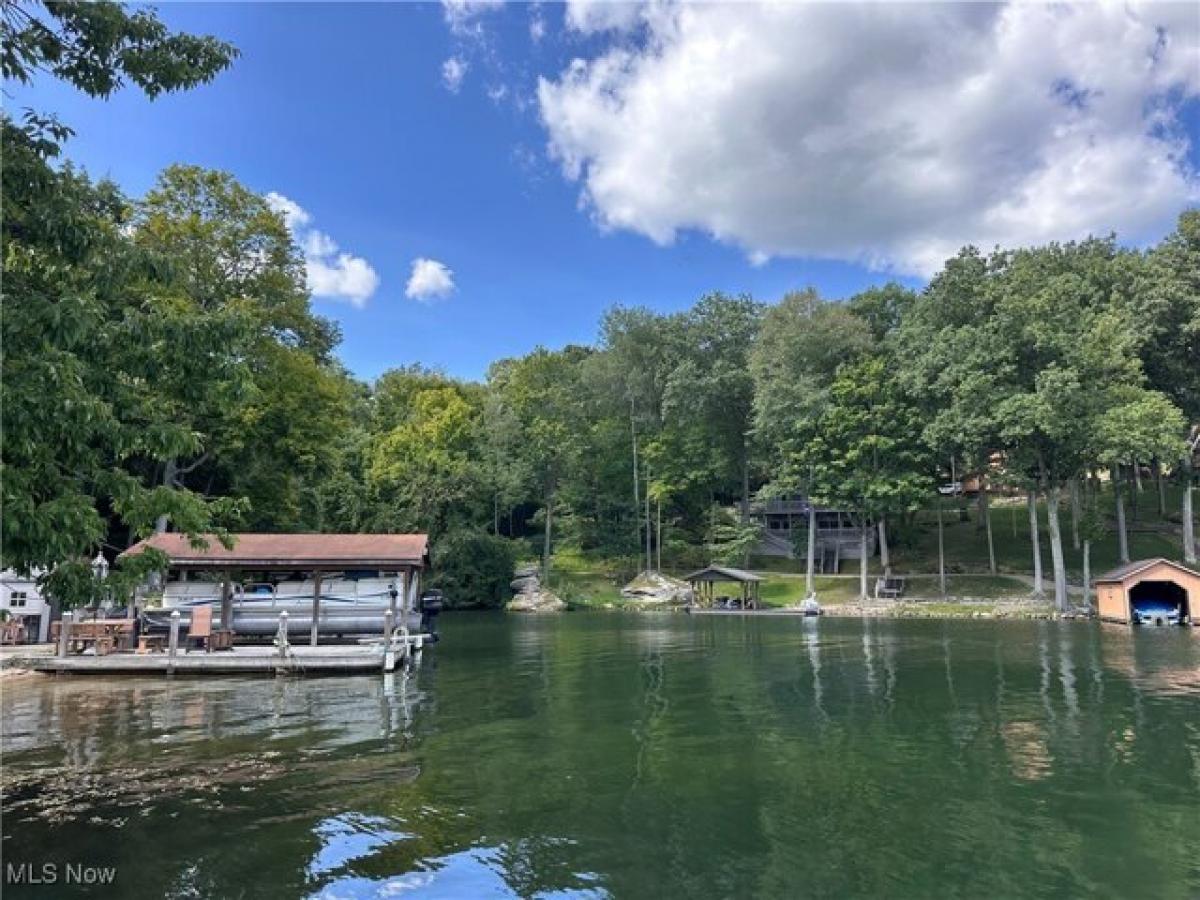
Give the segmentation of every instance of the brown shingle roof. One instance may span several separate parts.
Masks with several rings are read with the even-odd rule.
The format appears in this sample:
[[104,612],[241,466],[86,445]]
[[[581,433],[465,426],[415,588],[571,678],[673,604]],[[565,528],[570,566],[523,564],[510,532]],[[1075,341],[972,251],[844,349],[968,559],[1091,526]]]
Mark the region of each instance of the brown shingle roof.
[[1137,560],[1117,567],[1096,577],[1094,582],[1120,582],[1146,569],[1159,564],[1165,564],[1190,574],[1199,574],[1185,565],[1160,557],[1151,559]]
[[745,570],[725,566],[711,565],[683,577],[685,581],[730,581],[740,583],[748,583],[762,581],[761,577]]
[[171,565],[214,568],[228,567],[301,568],[347,568],[381,566],[423,565],[427,562],[428,536],[421,534],[231,534],[235,544],[228,550],[213,535],[205,535],[208,547],[194,548],[187,536],[179,533],[161,533],[139,542],[124,552],[122,556],[137,554],[150,547],[168,554]]

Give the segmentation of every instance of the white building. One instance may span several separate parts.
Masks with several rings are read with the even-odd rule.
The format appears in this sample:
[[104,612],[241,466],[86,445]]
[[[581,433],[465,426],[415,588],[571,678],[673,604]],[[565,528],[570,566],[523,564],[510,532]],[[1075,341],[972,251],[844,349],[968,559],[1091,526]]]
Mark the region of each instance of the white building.
[[20,577],[13,570],[7,569],[0,572],[0,610],[7,612],[10,620],[20,620],[25,626],[25,640],[30,641],[44,642],[48,640],[51,611],[49,601],[42,596],[35,581],[36,576]]

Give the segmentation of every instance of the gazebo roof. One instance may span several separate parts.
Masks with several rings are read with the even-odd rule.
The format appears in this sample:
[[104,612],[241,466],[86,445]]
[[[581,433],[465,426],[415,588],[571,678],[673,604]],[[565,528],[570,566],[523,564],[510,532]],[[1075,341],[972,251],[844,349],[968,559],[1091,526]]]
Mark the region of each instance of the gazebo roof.
[[727,581],[741,583],[751,583],[763,581],[761,577],[750,572],[737,568],[714,565],[710,565],[705,568],[685,576],[684,580],[688,582],[705,581]]
[[303,569],[381,568],[426,565],[428,553],[428,536],[423,534],[231,534],[233,548],[225,548],[214,534],[199,536],[207,546],[194,547],[188,536],[180,533],[160,533],[137,543],[120,555],[131,556],[152,548],[165,553],[171,566],[190,568]]

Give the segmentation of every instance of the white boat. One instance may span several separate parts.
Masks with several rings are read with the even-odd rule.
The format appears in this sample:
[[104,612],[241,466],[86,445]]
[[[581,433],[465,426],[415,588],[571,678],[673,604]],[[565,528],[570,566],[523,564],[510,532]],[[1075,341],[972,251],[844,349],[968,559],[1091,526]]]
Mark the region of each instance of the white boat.
[[[403,595],[403,579],[392,573],[328,573],[321,579],[318,626],[320,635],[347,636],[383,633],[385,612],[390,608],[396,609],[395,628],[405,624],[413,632],[421,628],[423,610],[430,606],[429,599],[416,596],[416,583],[410,583],[409,596]],[[278,632],[281,612],[288,612],[288,634],[306,635],[311,633],[314,594],[316,585],[313,579],[233,584],[231,629],[238,635],[270,636]],[[190,623],[192,607],[210,604],[214,610],[214,620],[219,619],[222,586],[219,582],[190,580],[169,582],[164,586],[162,606],[145,610],[143,616],[150,629],[169,628],[172,611],[180,611],[181,626]]]

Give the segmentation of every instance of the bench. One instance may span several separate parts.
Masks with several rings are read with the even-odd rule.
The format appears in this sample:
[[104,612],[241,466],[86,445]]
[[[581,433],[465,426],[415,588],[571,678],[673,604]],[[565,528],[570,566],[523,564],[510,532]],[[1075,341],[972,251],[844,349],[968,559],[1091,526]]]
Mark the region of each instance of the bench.
[[905,587],[905,579],[893,576],[885,576],[885,577],[877,579],[875,587],[875,599],[885,599],[896,600],[903,594]]
[[[104,655],[115,650],[128,649],[132,642],[135,623],[133,619],[91,619],[72,623],[69,634],[68,652],[83,653],[89,646],[94,648],[97,656]],[[61,634],[62,622],[51,623],[51,640],[57,643]]]
[[136,653],[142,655],[155,652],[165,652],[167,639],[165,635],[157,634],[142,634],[139,637]]

